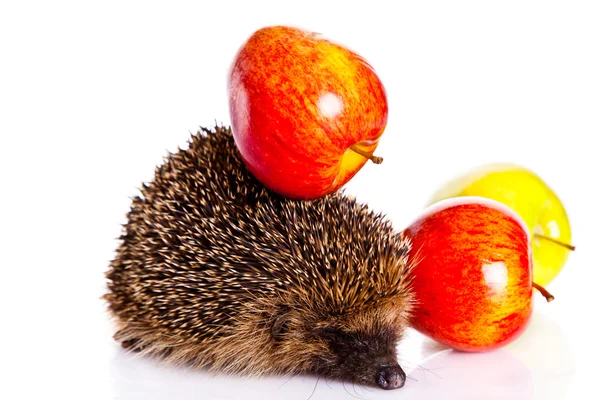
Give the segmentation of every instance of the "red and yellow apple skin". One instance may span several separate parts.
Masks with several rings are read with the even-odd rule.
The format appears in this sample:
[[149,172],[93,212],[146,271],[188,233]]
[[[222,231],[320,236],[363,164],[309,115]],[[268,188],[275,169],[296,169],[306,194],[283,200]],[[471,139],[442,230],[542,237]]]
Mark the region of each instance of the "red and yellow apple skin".
[[388,104],[384,86],[372,67],[356,53],[310,32],[286,26],[264,27],[252,34],[235,56],[229,76],[229,104],[233,135],[241,156],[250,172],[268,188],[286,197],[298,199],[315,199],[335,191],[347,183],[369,160],[351,149],[351,145],[370,156],[375,150],[387,124]]
[[477,352],[488,351],[504,346],[517,338],[524,332],[532,314],[532,257],[528,230],[522,219],[508,207],[496,201],[478,197],[461,197],[441,201],[427,208],[404,232],[413,240],[410,256],[415,263],[413,281],[416,300],[413,323],[415,329],[434,340],[460,351]]

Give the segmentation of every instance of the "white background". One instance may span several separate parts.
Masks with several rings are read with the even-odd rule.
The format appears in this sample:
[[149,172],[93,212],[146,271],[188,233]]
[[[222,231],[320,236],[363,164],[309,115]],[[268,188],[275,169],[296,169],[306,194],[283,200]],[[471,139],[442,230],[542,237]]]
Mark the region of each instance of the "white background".
[[[138,1],[3,1],[0,5],[0,283],[0,361],[0,399],[309,399],[393,398],[416,399],[567,399],[597,398],[598,330],[592,326],[598,315],[598,235],[600,96],[600,3],[592,1],[442,1],[438,2],[346,1]],[[103,275],[111,258],[131,199],[167,153],[184,145],[197,127],[229,122],[226,86],[227,69],[237,49],[254,30],[270,24],[287,24],[317,31],[359,52],[374,66],[387,89],[390,109],[389,123],[377,153],[385,158],[383,165],[368,164],[348,185],[347,190],[387,214],[400,229],[413,219],[436,188],[457,173],[485,162],[513,161],[533,169],[554,188],[563,201],[571,219],[576,250],[557,279],[548,287],[558,299],[547,305],[536,295],[534,320],[522,338],[500,351],[479,355],[462,355],[442,350],[412,333],[402,346],[402,361],[411,374],[404,389],[390,392],[304,378],[247,380],[166,368],[155,362],[125,356],[111,340],[112,330],[100,298],[106,288]]]

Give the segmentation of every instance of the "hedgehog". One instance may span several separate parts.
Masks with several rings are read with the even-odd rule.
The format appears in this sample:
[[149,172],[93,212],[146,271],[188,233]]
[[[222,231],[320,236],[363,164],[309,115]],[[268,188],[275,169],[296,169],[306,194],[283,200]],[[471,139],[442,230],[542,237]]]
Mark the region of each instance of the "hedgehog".
[[187,147],[168,154],[155,170],[153,179],[142,183],[137,196],[133,196],[116,250],[106,273],[107,290],[103,297],[115,326],[114,339],[125,349],[158,358],[165,362],[220,373],[256,377],[268,375],[292,376],[302,374],[393,390],[404,385],[406,374],[398,363],[397,346],[409,324],[414,301],[411,286],[410,240],[392,226],[391,221],[341,190],[315,200],[291,200],[267,189],[247,169],[239,154],[229,126],[218,125],[192,134]]

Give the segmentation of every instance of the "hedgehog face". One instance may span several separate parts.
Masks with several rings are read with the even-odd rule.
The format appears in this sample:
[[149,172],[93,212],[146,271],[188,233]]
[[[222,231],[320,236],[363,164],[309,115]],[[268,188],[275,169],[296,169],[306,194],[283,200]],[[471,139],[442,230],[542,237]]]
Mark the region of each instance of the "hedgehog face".
[[325,340],[329,348],[329,354],[333,356],[328,362],[321,366],[319,373],[339,379],[372,386],[376,385],[384,389],[394,389],[402,387],[405,383],[406,375],[397,362],[396,345],[399,338],[394,328],[382,329],[370,332],[362,331],[347,331],[339,328],[328,327],[320,329],[317,333]]
[[398,364],[396,346],[402,335],[405,324],[404,315],[392,308],[384,311],[380,308],[366,312],[355,312],[333,318],[324,316],[318,320],[307,321],[305,316],[281,315],[273,321],[271,332],[282,354],[294,349],[294,355],[299,356],[298,349],[301,349],[310,371],[318,375],[369,386],[378,386],[384,389],[395,389],[404,386],[406,374]]

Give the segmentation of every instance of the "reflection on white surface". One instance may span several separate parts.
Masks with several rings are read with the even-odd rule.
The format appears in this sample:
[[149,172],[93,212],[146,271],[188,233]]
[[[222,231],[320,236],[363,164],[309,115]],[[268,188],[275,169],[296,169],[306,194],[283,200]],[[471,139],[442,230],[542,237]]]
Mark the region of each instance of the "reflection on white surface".
[[529,368],[536,384],[535,389],[537,399],[561,399],[565,398],[575,372],[575,361],[571,344],[559,324],[542,314],[534,313],[529,326],[521,338],[504,348]]
[[515,357],[506,351],[498,350],[492,352],[475,354],[458,352],[451,350],[445,350],[427,359],[412,373],[407,385],[407,398],[416,399],[447,399],[451,398],[462,399],[534,399],[534,382],[530,369]]
[[564,399],[575,369],[573,353],[569,347],[566,337],[558,324],[541,314],[534,313],[530,324],[524,334],[515,342],[495,351],[483,353],[462,353],[447,349],[434,353],[413,369],[404,389],[408,392],[405,398],[416,399],[541,399],[545,400]]
[[531,324],[523,336],[514,343],[496,351],[485,353],[463,353],[444,348],[412,331],[400,347],[400,363],[409,375],[404,389],[388,391],[306,376],[251,379],[213,375],[200,371],[165,366],[154,360],[118,352],[112,363],[114,399],[146,399],[150,400],[195,399],[209,400],[242,399],[283,399],[290,400],[403,398],[408,399],[512,399],[538,399],[551,400],[564,398],[574,366],[571,352],[562,331],[556,323],[539,314],[534,314]]
[[150,400],[169,399],[193,400],[200,399],[243,399],[250,398],[279,399],[283,397],[293,399],[295,393],[300,395],[296,398],[308,398],[312,392],[315,382],[312,378],[296,378],[291,380],[282,378],[248,379],[209,374],[201,371],[193,371],[188,369],[163,366],[151,360],[139,358],[121,353],[113,361],[112,372],[114,379],[114,387],[115,399],[146,399]]

